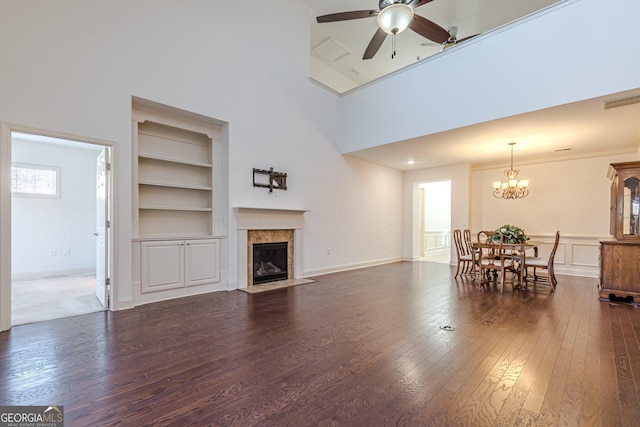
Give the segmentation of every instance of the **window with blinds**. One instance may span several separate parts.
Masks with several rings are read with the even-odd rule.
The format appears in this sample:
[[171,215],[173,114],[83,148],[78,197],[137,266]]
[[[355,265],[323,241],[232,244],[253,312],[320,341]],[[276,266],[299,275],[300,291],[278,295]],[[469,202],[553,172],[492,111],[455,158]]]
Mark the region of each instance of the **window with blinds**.
[[38,197],[59,197],[59,168],[52,166],[21,164],[13,164],[11,168],[11,189],[12,195]]

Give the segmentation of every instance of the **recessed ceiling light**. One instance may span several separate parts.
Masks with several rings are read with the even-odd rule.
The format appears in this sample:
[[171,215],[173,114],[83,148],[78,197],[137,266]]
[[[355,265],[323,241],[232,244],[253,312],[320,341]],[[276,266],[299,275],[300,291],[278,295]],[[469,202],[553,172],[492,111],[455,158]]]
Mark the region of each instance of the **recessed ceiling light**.
[[406,163],[409,165],[411,165],[415,164],[415,161],[414,160],[410,160]]

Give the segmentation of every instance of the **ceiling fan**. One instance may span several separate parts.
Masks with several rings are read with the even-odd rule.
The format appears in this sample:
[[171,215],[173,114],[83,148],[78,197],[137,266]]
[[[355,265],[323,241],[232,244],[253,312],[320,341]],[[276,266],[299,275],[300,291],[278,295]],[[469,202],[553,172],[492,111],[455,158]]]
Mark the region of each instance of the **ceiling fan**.
[[428,42],[421,43],[421,46],[441,46],[441,51],[449,48],[457,44],[472,38],[479,34],[476,34],[459,39],[457,37],[458,27],[452,26],[449,31],[450,37],[446,41],[442,43],[438,43]]
[[421,16],[414,13],[414,9],[428,3],[433,0],[379,0],[379,9],[342,12],[319,16],[316,19],[318,23],[326,23],[372,17],[376,16],[379,28],[373,36],[363,55],[364,60],[373,59],[388,34],[394,36],[408,28],[428,39],[439,44],[445,44],[452,36],[449,32],[435,23]]

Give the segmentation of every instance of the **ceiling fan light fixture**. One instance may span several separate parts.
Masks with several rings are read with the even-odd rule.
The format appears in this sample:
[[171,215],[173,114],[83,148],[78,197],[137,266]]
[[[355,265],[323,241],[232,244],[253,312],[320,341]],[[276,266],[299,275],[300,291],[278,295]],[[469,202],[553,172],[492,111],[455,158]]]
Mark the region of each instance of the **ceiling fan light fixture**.
[[414,11],[412,7],[403,3],[396,3],[388,6],[381,10],[377,17],[377,22],[379,26],[385,33],[394,35],[400,33],[406,29],[409,25],[414,16]]

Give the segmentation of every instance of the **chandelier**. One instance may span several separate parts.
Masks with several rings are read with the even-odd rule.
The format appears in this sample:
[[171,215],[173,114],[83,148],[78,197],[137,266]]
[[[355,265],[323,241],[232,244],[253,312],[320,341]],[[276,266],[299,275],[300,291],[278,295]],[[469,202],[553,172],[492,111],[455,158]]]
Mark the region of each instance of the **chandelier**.
[[514,169],[513,164],[513,146],[517,143],[511,142],[508,144],[511,148],[511,159],[510,168],[504,171],[507,178],[507,181],[494,181],[493,184],[494,191],[493,192],[494,197],[508,199],[517,199],[526,197],[529,193],[528,187],[529,181],[527,180],[517,180],[517,176],[520,172],[519,169]]

